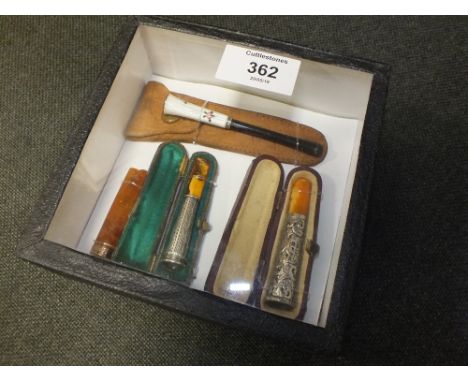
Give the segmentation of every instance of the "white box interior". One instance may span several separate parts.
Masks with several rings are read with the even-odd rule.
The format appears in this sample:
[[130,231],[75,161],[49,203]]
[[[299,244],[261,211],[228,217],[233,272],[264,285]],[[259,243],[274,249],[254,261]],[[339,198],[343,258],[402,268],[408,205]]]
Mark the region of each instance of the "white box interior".
[[[325,327],[356,169],[362,130],[372,82],[372,74],[303,59],[293,95],[286,96],[214,79],[216,71],[227,41],[192,35],[149,26],[139,26],[119,71],[86,143],[47,232],[46,239],[88,254],[111,204],[129,167],[148,168],[160,142],[126,142],[124,133],[144,87],[149,80],[161,81],[171,90],[226,105],[283,117],[316,128],[324,134],[328,142],[329,149],[325,160],[314,168],[321,174],[323,184],[318,231],[320,251],[314,260],[305,322]],[[203,240],[196,276],[190,287],[202,290],[227,221],[245,175],[253,157],[214,149],[194,143],[185,145],[189,154],[198,151],[207,151],[215,156],[220,166],[208,219],[212,227]],[[295,166],[283,165],[286,174]]]

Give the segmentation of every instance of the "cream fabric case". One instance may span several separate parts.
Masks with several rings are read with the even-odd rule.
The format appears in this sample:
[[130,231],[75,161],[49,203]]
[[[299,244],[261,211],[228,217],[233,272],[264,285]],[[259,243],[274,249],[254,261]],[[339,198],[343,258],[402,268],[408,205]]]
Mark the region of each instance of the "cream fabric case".
[[[283,187],[284,173],[281,165],[274,157],[261,156],[254,160],[247,174],[219,246],[204,289],[222,298],[254,306],[277,315],[293,319],[303,319],[307,306],[307,296],[314,253],[317,249],[316,240],[321,190],[321,178],[317,172],[307,167],[298,167],[290,172]],[[281,229],[285,222],[288,207],[286,202],[289,198],[292,183],[299,177],[305,177],[311,184],[309,208],[305,233],[305,243],[298,275],[295,306],[291,311],[271,307],[266,304],[264,296],[274,265],[275,256],[281,239]]]

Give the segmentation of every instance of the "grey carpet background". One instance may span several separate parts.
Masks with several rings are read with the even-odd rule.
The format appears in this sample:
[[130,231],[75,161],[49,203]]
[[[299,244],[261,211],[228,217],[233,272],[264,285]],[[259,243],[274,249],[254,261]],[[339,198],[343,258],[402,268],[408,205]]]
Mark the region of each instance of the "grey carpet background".
[[432,364],[465,364],[468,357],[468,197],[468,47],[468,19],[464,17],[179,17],[208,24],[279,39],[334,52],[388,63],[393,67],[384,124],[380,137],[363,250],[342,352],[333,356],[318,354],[284,343],[181,315],[65,277],[18,259],[14,255],[15,246],[52,167],[58,162],[66,140],[119,30],[126,21],[126,17],[0,17],[0,24],[0,191],[0,364]]

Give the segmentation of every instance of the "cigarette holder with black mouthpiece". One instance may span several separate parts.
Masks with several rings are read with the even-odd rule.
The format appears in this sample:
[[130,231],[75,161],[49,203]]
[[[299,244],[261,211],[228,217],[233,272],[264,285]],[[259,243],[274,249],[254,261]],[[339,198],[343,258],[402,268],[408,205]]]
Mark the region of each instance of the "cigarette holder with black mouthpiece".
[[188,102],[169,94],[165,102],[164,113],[168,115],[191,119],[217,127],[230,130],[235,131],[253,136],[295,149],[315,157],[322,157],[325,148],[319,143],[305,140],[301,138],[287,135],[241,121],[233,119],[229,116],[216,111],[204,108]]

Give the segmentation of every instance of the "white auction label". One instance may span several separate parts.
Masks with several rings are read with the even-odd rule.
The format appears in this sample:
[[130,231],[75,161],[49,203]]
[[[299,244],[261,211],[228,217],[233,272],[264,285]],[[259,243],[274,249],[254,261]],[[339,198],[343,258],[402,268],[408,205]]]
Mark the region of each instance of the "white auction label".
[[230,45],[226,45],[225,49],[217,70],[215,78],[253,87],[277,93],[288,95],[292,95],[301,63],[299,60],[266,52],[260,51],[254,48],[247,48]]

